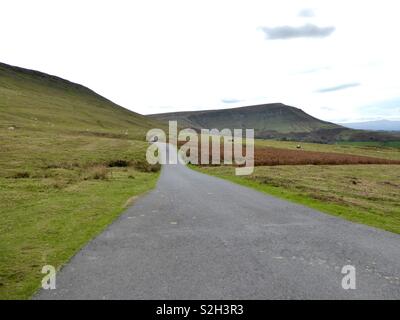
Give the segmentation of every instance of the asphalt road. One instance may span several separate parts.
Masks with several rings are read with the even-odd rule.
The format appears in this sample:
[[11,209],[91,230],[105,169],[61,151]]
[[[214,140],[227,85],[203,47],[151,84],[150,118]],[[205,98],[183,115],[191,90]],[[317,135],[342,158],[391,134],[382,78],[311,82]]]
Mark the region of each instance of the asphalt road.
[[[182,165],[164,165],[157,188],[141,198],[101,234],[76,255],[58,274],[55,290],[42,290],[33,298],[38,299],[373,299],[400,299],[400,236],[373,228],[353,223],[275,198],[229,182],[193,171]],[[356,289],[343,290],[341,283],[344,276],[341,272],[344,265],[354,265],[356,272]]]

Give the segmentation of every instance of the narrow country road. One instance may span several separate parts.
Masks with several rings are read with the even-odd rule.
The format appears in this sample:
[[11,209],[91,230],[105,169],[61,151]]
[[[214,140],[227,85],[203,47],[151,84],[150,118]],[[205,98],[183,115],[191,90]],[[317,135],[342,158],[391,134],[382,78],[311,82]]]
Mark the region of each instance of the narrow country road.
[[[400,299],[400,236],[395,234],[353,223],[298,205],[290,203],[226,181],[196,172],[181,165],[164,165],[157,188],[141,198],[101,234],[76,255],[57,275],[57,290],[41,290],[33,299],[373,299]],[[356,289],[343,290],[341,283],[344,275],[340,272],[345,264],[356,267]]]

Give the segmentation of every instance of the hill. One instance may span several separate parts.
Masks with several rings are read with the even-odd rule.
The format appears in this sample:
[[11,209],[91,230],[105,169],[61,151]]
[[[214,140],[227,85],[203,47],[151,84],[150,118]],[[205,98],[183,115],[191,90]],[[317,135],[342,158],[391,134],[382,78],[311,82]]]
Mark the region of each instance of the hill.
[[145,141],[145,135],[148,129],[161,126],[157,122],[121,107],[81,85],[53,76],[0,63],[0,183],[0,299],[28,298],[40,285],[42,265],[52,265],[58,269],[89,240],[106,227],[130,203],[129,199],[150,189],[156,184],[159,167],[148,165],[145,159],[145,152],[148,145]]
[[216,128],[220,129],[227,128],[254,128],[256,133],[259,135],[266,131],[274,131],[279,133],[302,132],[309,132],[323,128],[327,129],[341,127],[337,125],[317,119],[309,115],[300,109],[279,103],[266,104],[218,110],[167,113],[150,115],[152,118],[165,121],[172,120],[177,120],[181,126],[189,126],[193,128]]
[[85,87],[58,77],[35,71],[12,66],[0,63],[0,128],[7,128],[11,126],[21,129],[32,129],[36,131],[69,132],[100,132],[117,134],[127,134],[131,138],[137,138],[142,140],[147,129],[159,124],[144,116],[123,108]]
[[190,127],[195,129],[206,128],[210,129],[215,128],[220,129],[227,128],[231,129],[236,128],[253,128],[255,131],[255,137],[266,139],[294,140],[303,141],[330,143],[338,141],[395,141],[400,140],[400,134],[384,133],[368,131],[354,130],[332,123],[320,120],[306,113],[300,109],[280,103],[266,104],[227,109],[166,113],[149,115],[149,117],[165,122],[172,120],[177,120],[180,127]]

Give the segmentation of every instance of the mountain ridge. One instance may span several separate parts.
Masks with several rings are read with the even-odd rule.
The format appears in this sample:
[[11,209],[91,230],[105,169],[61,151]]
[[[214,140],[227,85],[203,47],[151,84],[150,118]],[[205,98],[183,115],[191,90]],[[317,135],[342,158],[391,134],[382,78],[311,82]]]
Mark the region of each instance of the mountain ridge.
[[267,104],[263,104],[224,109],[189,111],[155,114],[149,115],[149,117],[162,121],[171,120],[178,120],[178,125],[185,126],[189,126],[196,129],[203,128],[215,128],[219,129],[228,128],[254,128],[257,134],[266,131],[275,131],[280,133],[299,132],[310,132],[316,129],[320,129],[339,128],[339,125],[318,119],[306,113],[301,109],[280,103],[271,103]]
[[268,139],[293,140],[314,142],[329,143],[340,141],[395,141],[400,140],[400,134],[393,133],[359,130],[354,130],[341,125],[321,120],[308,114],[301,109],[296,107],[286,105],[282,103],[271,103],[223,109],[188,111],[154,114],[148,116],[154,119],[165,122],[172,120],[176,120],[179,127],[189,127],[199,130],[200,128],[211,129],[215,128],[220,130],[226,128],[231,129],[255,129],[255,138]]
[[339,124],[348,128],[365,130],[382,131],[400,131],[400,121],[393,120],[389,120],[381,119],[383,120],[378,120],[361,122],[341,123]]

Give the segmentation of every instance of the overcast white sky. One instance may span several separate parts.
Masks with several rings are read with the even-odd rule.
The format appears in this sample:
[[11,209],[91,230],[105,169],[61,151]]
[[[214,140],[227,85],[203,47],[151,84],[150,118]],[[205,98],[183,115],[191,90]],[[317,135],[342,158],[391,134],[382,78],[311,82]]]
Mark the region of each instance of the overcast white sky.
[[302,1],[296,0],[256,1],[212,0],[108,1],[0,0],[0,61],[6,63],[50,73],[87,86],[104,96],[127,108],[143,114],[200,109],[223,108],[262,103],[281,102],[298,107],[321,119],[342,122],[378,119],[400,119],[400,2],[396,0],[359,1],[355,0],[332,0]]

